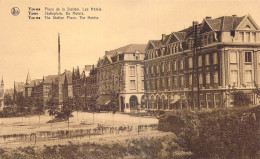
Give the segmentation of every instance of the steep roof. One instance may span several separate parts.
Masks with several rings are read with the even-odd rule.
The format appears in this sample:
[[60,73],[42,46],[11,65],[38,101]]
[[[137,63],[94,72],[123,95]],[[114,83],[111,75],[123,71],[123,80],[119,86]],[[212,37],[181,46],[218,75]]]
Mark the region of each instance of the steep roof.
[[159,48],[161,44],[162,44],[160,40],[150,40],[150,41],[154,47],[155,48]]
[[46,84],[50,84],[58,78],[58,75],[49,75],[44,78],[44,83]]
[[146,44],[131,44],[124,46],[117,49],[112,50],[107,53],[106,55],[109,57],[115,56],[118,52],[119,54],[122,53],[133,53],[137,51],[141,53],[145,53]]
[[70,71],[64,71],[64,73],[62,73],[60,77],[61,79],[60,78],[62,85],[64,83],[65,77],[65,73],[66,75],[68,84],[72,84],[72,72]]

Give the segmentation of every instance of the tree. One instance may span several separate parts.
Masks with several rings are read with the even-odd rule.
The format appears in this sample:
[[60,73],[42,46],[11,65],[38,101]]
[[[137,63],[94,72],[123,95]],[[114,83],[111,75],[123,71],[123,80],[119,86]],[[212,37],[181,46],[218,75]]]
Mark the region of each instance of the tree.
[[89,102],[90,109],[93,113],[93,125],[94,123],[94,114],[96,110],[97,112],[97,100],[99,96],[97,95],[92,95],[90,99],[90,104]]
[[25,109],[26,111],[29,115],[29,123],[30,121],[30,116],[32,113],[33,107],[35,104],[35,100],[31,97],[27,98],[25,100]]
[[118,93],[117,95],[114,91],[110,96],[110,100],[108,104],[110,109],[113,113],[113,114],[117,111],[119,110],[119,100]]
[[110,100],[108,104],[110,109],[111,112],[112,110],[113,122],[113,128],[114,126],[114,116],[115,112],[119,110],[119,100],[118,93],[117,95],[114,91],[110,96]]
[[4,97],[4,105],[8,106],[13,105],[13,101],[11,95],[9,94],[5,94]]
[[40,115],[44,113],[44,104],[42,99],[38,98],[36,100],[35,106],[35,110],[36,112],[39,116],[39,129],[40,127]]
[[249,94],[242,92],[244,91],[237,91],[232,93],[233,101],[233,105],[236,107],[244,107],[248,106],[252,103],[251,98],[247,95]]
[[68,130],[69,128],[69,118],[74,116],[73,115],[73,113],[72,115],[74,108],[74,103],[72,98],[70,97],[68,97],[63,103],[63,104],[62,108],[61,113],[65,120],[65,121],[68,120]]
[[83,107],[83,100],[84,99],[80,98],[77,94],[74,99],[74,108],[77,112],[77,121],[78,119],[78,111],[82,109]]
[[23,121],[23,117],[26,112],[26,107],[25,109],[26,101],[22,93],[23,92],[18,92],[16,98],[17,111],[21,114],[22,118],[22,123]]
[[52,128],[53,116],[55,116],[58,110],[58,103],[53,97],[47,102],[47,106],[48,112],[51,117],[51,131],[52,133]]

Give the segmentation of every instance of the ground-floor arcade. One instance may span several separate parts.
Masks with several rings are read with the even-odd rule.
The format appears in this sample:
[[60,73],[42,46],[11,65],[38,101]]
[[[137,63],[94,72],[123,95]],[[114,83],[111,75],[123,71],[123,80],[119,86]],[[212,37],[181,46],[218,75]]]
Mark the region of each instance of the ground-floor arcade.
[[128,112],[146,108],[145,97],[143,93],[126,93],[124,94],[120,94],[119,97],[119,111],[124,112]]

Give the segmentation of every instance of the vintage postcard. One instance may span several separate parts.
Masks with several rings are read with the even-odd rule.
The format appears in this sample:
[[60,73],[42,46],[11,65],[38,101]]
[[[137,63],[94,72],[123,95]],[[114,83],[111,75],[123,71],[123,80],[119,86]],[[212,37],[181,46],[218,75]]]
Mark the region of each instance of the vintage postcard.
[[260,99],[260,0],[254,0],[76,0],[0,0],[0,159],[105,159],[128,158],[171,159],[250,159],[260,158],[259,139]]

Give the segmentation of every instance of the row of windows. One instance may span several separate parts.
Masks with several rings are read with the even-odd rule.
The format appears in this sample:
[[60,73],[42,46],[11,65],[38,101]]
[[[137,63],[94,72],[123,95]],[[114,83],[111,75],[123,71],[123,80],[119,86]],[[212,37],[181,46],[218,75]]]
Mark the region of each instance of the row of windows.
[[[130,89],[136,89],[136,80],[130,80]],[[141,89],[144,89],[144,80],[142,80]]]
[[[160,79],[151,80],[149,84],[151,89],[157,89],[162,88],[162,89],[170,87],[171,80],[172,80],[172,86],[177,87],[178,85],[182,87],[184,87],[186,81],[186,86],[190,85],[191,86],[193,81],[192,74],[188,74],[190,75],[183,75],[173,76],[172,79],[171,78],[163,78],[159,80]],[[205,82],[206,84],[210,84],[212,83],[217,84],[219,83],[219,79],[218,72],[214,72],[212,81],[211,82],[211,77],[210,72],[209,72],[204,75],[205,74],[201,73],[199,75],[199,84],[203,86],[204,80],[203,76],[205,76]]]
[[[136,67],[134,66],[130,66],[129,68],[130,76],[135,76],[136,74]],[[140,71],[141,75],[144,75],[144,68],[142,65],[141,69],[141,73]]]
[[256,38],[257,36],[256,32],[238,32],[238,41],[243,42],[256,42]]
[[[238,53],[236,52],[230,52],[230,63],[235,63],[233,64],[238,63],[238,58],[239,60]],[[252,53],[253,52],[245,52],[244,55],[244,62],[247,63],[251,63],[253,59],[251,58],[253,58]]]
[[[148,74],[159,73],[160,71],[165,72],[166,70],[169,71],[171,70],[171,64],[172,66],[172,70],[177,70],[177,69],[181,70],[184,69],[184,65],[186,69],[191,68],[193,68],[193,61],[192,57],[188,57],[190,58],[186,58],[186,60],[173,61],[172,63],[170,62],[161,64],[161,66],[157,65],[149,66],[146,68],[146,70]],[[210,54],[205,54],[205,66],[211,65],[210,64]],[[218,64],[218,57],[217,53],[213,53],[212,57],[213,59],[213,64]],[[202,56],[204,55],[200,55],[198,58],[198,63],[199,67],[203,66],[203,60]]]
[[[245,70],[244,79],[244,84],[247,86],[252,86],[253,82],[253,77],[252,70]],[[234,86],[238,86],[238,79],[239,81],[238,74],[238,70],[231,70],[230,73],[230,81],[233,87]]]

